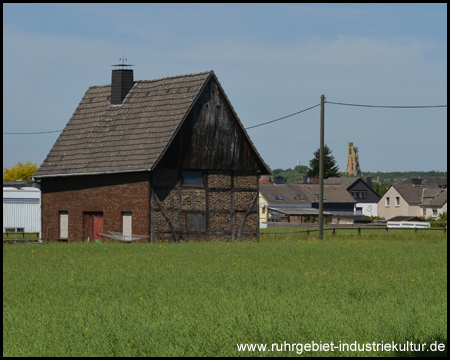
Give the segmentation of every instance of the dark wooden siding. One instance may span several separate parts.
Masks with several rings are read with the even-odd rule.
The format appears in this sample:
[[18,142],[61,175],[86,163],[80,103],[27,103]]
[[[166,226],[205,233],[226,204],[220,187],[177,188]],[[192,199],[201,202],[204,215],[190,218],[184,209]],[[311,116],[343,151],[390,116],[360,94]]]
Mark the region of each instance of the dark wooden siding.
[[257,171],[264,168],[245,136],[218,85],[211,78],[198,100],[191,110],[186,120],[169,148],[157,166],[161,168],[178,168],[200,170],[234,170]]
[[364,182],[360,181],[357,181],[347,189],[349,192],[354,191],[367,191],[367,198],[365,199],[354,199],[359,203],[374,203],[378,202],[380,198],[376,192],[372,189],[367,186]]

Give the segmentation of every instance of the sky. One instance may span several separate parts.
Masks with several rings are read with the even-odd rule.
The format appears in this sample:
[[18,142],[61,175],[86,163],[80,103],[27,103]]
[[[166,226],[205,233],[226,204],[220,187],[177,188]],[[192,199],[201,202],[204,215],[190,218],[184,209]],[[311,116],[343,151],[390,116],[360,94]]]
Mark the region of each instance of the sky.
[[[40,167],[60,133],[11,135],[4,132],[40,132],[63,130],[89,86],[111,84],[111,71],[123,56],[133,65],[135,80],[148,80],[213,70],[245,128],[293,114],[320,103],[321,94],[325,95],[326,101],[355,104],[401,106],[447,105],[447,4],[3,4],[3,168],[29,160]],[[325,143],[331,149],[341,172],[346,170],[348,141],[358,148],[361,171],[447,171],[447,108],[394,109],[347,106],[325,103]],[[260,155],[271,168],[294,168],[297,164],[308,165],[320,143],[320,106],[297,115],[266,125],[247,130]]]

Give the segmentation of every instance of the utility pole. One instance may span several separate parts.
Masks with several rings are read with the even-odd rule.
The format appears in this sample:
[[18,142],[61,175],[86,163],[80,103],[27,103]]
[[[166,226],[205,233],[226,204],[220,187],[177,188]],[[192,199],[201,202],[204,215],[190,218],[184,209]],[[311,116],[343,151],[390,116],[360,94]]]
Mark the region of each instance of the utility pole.
[[322,240],[323,238],[323,201],[324,193],[323,184],[324,178],[323,180],[324,174],[324,107],[325,97],[322,93],[321,98],[320,124],[320,151],[319,174],[319,239]]

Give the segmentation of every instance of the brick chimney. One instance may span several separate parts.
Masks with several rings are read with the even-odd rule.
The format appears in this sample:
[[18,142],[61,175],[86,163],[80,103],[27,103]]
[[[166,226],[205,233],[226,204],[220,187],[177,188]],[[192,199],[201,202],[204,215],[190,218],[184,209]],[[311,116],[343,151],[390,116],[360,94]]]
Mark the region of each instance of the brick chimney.
[[122,58],[122,64],[113,65],[111,66],[122,67],[119,69],[112,70],[111,93],[111,105],[120,105],[123,101],[133,86],[134,84],[133,73],[133,69],[125,69],[124,67],[133,65],[124,64],[124,60],[127,60]]

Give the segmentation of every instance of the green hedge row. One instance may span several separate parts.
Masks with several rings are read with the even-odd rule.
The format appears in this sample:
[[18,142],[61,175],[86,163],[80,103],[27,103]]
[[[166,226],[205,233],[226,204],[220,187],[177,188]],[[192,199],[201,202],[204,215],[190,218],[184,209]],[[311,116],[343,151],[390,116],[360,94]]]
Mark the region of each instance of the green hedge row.
[[443,228],[447,226],[447,221],[432,221],[434,222],[430,222],[430,226],[433,228],[434,227]]

